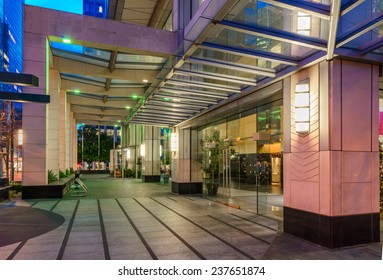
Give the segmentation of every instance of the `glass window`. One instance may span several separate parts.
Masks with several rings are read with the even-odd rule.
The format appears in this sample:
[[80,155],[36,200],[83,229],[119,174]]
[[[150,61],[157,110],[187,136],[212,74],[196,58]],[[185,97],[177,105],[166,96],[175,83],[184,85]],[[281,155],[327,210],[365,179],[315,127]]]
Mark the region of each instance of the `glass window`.
[[253,50],[265,51],[273,53],[280,54],[293,57],[297,59],[301,59],[310,55],[317,51],[307,47],[305,47],[277,40],[255,35],[228,29],[223,29],[218,35],[214,36],[209,36],[206,41],[230,47],[243,48]]

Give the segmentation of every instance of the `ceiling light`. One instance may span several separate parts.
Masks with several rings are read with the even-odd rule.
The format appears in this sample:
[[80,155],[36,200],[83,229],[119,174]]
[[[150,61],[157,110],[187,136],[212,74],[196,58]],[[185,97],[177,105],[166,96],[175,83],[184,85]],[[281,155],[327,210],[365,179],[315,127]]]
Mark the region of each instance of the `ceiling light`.
[[75,92],[73,93],[79,94],[80,92],[81,91],[77,89],[73,91]]
[[149,81],[147,79],[143,79],[143,82],[146,83]]
[[133,99],[137,99],[139,97],[137,95],[133,95],[132,97]]
[[130,106],[126,106],[126,109],[130,109],[131,107]]
[[63,43],[67,44],[71,44],[72,42],[70,38],[65,38],[65,37],[62,39]]

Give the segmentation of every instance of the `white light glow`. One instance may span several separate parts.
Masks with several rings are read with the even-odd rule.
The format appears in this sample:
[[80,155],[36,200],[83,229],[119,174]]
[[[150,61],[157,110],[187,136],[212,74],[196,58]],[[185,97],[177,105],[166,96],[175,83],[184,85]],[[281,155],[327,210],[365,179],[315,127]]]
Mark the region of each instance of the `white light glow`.
[[126,151],[126,155],[127,159],[130,159],[131,157],[131,153],[130,149],[127,149]]
[[178,151],[178,135],[175,133],[171,133],[171,151],[174,152]]
[[18,145],[22,145],[23,143],[23,131],[24,130],[20,129],[18,131]]
[[145,144],[141,144],[140,147],[140,155],[143,157],[145,157]]
[[300,134],[304,134],[309,132],[310,126],[310,93],[309,80],[304,80],[306,81],[296,84],[295,91],[295,102],[294,106],[295,106],[294,110],[295,114],[295,124],[296,132]]

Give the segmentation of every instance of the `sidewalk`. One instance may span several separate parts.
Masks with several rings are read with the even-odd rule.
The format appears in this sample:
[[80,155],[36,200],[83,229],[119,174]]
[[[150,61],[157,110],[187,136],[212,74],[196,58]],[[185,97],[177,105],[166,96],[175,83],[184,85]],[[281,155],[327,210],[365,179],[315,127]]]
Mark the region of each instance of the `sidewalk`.
[[[244,259],[295,260],[382,260],[382,242],[331,250],[281,232],[282,225],[279,221],[256,215],[246,209],[238,209],[196,196],[181,196],[170,193],[170,186],[157,183],[142,183],[129,179],[105,178],[94,176],[84,176],[83,180],[88,187],[89,193],[87,197],[79,199],[68,196],[61,200],[32,200],[28,201],[18,200],[0,204],[0,259],[49,260],[61,259],[102,260],[107,259],[140,260],[163,259],[181,260],[206,259],[217,260],[221,259],[238,260]],[[381,241],[383,231],[381,223]]]

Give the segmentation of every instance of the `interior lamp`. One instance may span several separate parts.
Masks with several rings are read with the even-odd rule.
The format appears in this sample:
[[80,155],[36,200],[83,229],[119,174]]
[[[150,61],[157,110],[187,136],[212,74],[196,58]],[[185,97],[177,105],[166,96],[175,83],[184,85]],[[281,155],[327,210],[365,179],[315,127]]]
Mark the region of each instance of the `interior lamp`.
[[305,80],[296,84],[295,93],[295,102],[294,106],[295,112],[295,126],[297,134],[305,134],[309,133],[310,125],[310,97],[309,80]]
[[172,152],[176,152],[178,149],[178,138],[176,133],[171,133],[171,150]]

